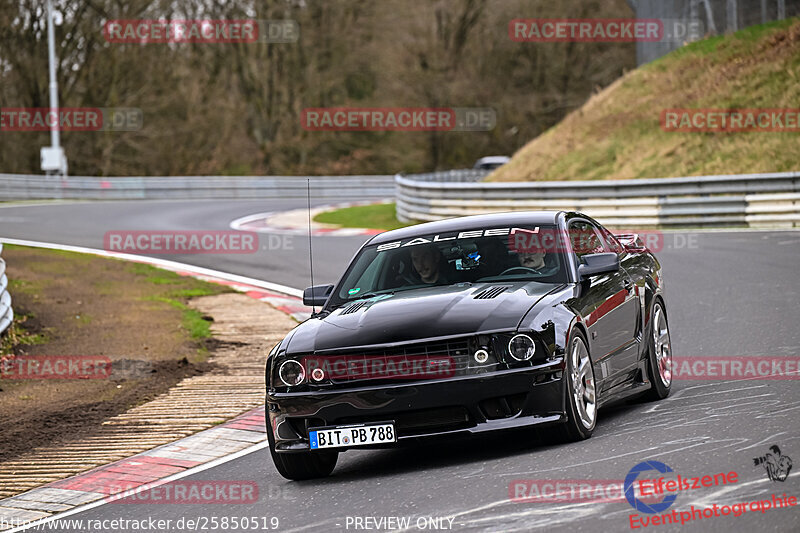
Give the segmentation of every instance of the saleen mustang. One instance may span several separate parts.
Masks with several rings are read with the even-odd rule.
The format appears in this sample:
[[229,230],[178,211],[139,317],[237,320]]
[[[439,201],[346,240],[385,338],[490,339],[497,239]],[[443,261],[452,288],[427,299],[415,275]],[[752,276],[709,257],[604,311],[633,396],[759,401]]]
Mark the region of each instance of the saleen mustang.
[[578,440],[592,436],[599,406],[643,393],[651,399],[665,398],[670,392],[672,356],[660,264],[635,233],[615,235],[587,216],[574,212],[517,212],[455,218],[377,234],[361,247],[338,284],[309,287],[304,293],[304,304],[322,307],[285,337],[270,353],[267,362],[267,432],[272,457],[280,474],[292,480],[327,476],[333,471],[339,452],[356,447],[388,447],[426,437],[467,435],[502,429],[547,425],[563,439]]

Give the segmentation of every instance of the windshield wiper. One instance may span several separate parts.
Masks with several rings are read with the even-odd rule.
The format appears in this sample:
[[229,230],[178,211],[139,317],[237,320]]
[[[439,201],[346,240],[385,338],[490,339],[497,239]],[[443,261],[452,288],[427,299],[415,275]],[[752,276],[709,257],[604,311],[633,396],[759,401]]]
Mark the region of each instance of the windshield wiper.
[[352,302],[354,301],[366,299],[381,295],[392,295],[395,293],[395,289],[390,291],[382,291],[372,292],[366,293],[354,298],[346,300],[346,303]]

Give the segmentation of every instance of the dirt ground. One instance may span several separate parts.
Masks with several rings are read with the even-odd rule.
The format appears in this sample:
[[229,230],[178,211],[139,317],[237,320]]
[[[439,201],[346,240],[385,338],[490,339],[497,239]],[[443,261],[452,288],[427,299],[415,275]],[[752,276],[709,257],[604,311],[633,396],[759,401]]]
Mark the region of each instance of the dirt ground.
[[0,379],[0,463],[35,445],[51,444],[62,438],[71,439],[92,433],[103,420],[149,400],[166,391],[182,378],[210,370],[211,364],[204,361],[216,346],[208,331],[208,318],[183,306],[191,297],[228,292],[227,288],[138,264],[86,255],[21,247],[6,246],[3,250],[16,319],[13,330],[3,339],[1,356],[104,356],[111,360],[111,375],[106,379]]

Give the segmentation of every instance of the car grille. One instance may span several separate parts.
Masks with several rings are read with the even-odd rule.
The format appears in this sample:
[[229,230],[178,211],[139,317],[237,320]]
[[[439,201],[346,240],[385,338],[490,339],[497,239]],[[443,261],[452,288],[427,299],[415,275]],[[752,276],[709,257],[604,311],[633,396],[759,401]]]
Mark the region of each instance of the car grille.
[[466,408],[458,406],[420,410],[399,413],[391,415],[348,417],[335,420],[333,424],[350,424],[384,422],[388,420],[393,420],[399,437],[416,435],[461,429],[474,426]]
[[446,364],[452,371],[440,376],[432,374],[421,377],[398,375],[375,375],[368,373],[357,377],[332,375],[331,383],[337,384],[373,381],[382,383],[393,382],[404,382],[467,374],[470,364],[470,343],[468,338],[463,338],[440,342],[411,344],[397,347],[364,351],[351,351],[332,354],[322,354],[313,356],[323,362],[327,357],[332,361],[344,359],[358,366],[359,362],[365,368],[374,368],[375,362],[383,363],[382,369],[389,363],[397,367],[399,362],[404,362],[408,365],[420,364],[429,369]]
[[333,425],[367,424],[393,421],[399,437],[456,430],[471,427],[475,425],[466,408],[462,406],[453,406],[409,411],[392,414],[354,416],[331,419],[287,417],[287,421],[294,432],[302,438],[308,438],[309,428],[315,428]]

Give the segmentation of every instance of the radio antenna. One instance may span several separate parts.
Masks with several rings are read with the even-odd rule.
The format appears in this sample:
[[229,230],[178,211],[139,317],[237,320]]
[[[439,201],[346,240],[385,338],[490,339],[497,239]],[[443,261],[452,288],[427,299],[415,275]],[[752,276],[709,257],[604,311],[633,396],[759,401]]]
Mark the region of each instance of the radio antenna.
[[312,239],[312,225],[311,210],[310,187],[310,178],[307,178],[307,198],[308,220],[308,229],[309,251],[309,259],[311,283],[312,313],[312,317],[317,313],[313,302],[315,295],[313,269]]

